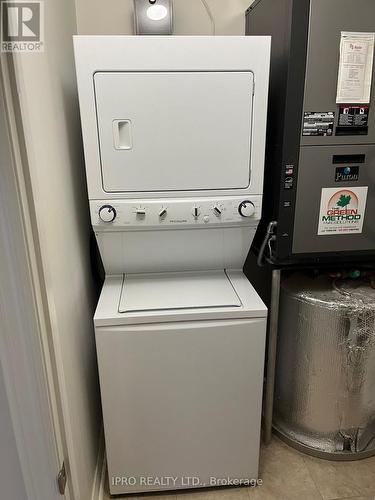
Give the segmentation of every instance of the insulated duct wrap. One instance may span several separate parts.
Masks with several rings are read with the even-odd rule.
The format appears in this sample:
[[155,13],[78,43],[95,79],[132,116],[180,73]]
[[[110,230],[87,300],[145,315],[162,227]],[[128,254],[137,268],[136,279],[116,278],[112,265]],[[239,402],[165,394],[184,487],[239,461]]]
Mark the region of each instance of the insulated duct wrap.
[[336,280],[326,276],[311,277],[296,272],[281,284],[274,415],[274,427],[283,438],[296,447],[314,455],[332,459],[354,459],[375,454],[375,290],[365,280]]

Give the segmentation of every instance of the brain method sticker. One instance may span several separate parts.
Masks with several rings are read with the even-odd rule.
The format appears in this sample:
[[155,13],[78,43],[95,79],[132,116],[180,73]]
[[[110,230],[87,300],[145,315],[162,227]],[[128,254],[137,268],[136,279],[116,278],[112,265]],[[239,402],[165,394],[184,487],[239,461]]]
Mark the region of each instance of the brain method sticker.
[[342,189],[332,188],[323,188],[321,194],[321,198],[319,218],[318,235],[325,235],[358,233],[362,233],[364,215],[365,215],[367,195],[368,187],[351,187]]

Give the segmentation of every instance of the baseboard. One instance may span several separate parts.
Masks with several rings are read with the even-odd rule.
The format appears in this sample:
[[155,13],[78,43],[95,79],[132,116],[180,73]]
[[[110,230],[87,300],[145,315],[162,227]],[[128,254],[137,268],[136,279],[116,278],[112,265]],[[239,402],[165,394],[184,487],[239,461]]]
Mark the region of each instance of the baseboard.
[[99,442],[99,446],[96,466],[91,499],[92,500],[104,500],[104,487],[106,467],[105,453],[104,430],[102,426],[101,430]]

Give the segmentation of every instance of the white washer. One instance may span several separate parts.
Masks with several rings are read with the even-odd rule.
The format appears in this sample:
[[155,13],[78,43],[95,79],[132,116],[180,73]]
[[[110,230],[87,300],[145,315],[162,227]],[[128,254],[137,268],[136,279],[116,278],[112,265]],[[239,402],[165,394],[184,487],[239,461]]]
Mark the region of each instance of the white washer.
[[261,405],[267,309],[241,270],[261,216],[270,44],[269,37],[80,37],[74,40],[91,218],[106,273],[106,278],[94,318],[104,422],[110,493],[115,494],[221,485],[231,481],[246,484],[258,477]]
[[259,438],[262,392],[265,334],[267,310],[250,284],[241,272],[170,273],[149,275],[112,276],[106,279],[95,316],[96,334],[110,484],[112,494],[153,490],[211,486],[229,478],[246,480],[258,477]]

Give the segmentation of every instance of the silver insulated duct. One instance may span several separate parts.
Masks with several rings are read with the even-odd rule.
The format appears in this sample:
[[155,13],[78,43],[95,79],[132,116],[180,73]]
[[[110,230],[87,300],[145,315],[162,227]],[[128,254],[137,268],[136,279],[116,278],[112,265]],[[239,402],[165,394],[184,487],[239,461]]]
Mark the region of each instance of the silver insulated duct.
[[297,272],[284,281],[281,288],[275,399],[274,427],[281,437],[293,446],[308,453],[328,459],[351,460],[375,454],[375,291],[370,285],[370,279],[336,280],[327,276],[310,277]]

